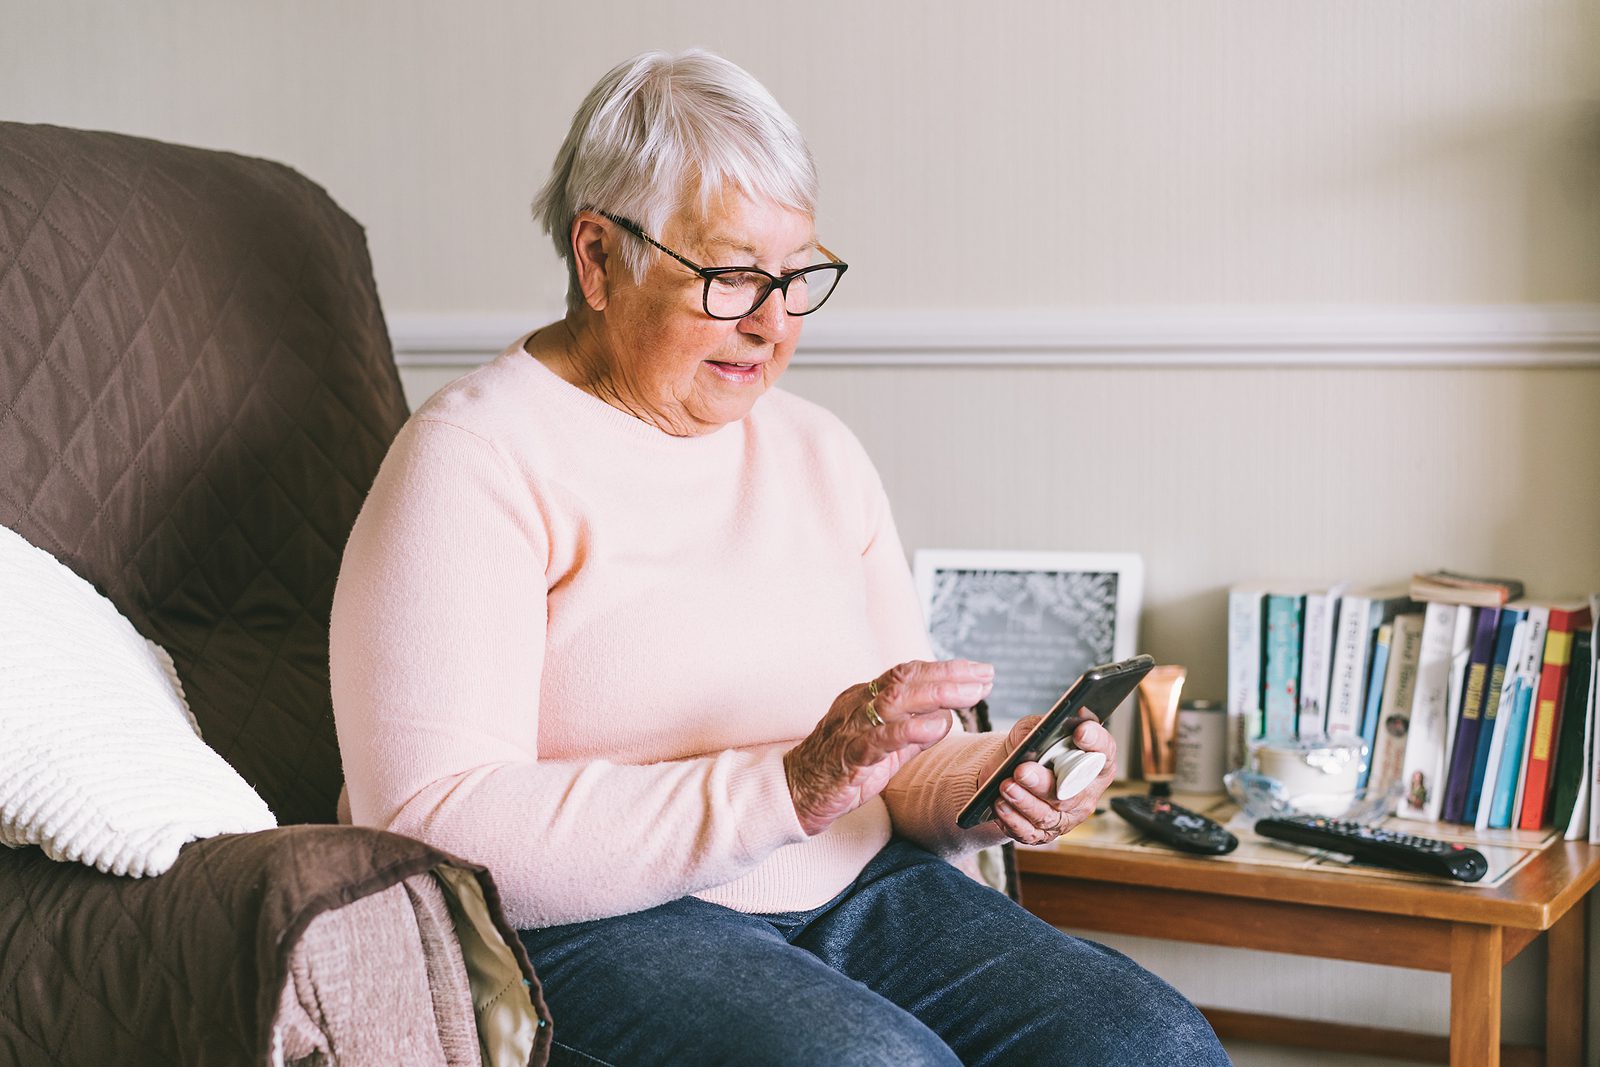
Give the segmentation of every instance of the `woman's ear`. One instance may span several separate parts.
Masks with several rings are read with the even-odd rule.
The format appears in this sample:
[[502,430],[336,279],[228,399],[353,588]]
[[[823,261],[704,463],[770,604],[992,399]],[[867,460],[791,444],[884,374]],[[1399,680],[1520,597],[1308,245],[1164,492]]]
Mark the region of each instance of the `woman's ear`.
[[603,312],[608,304],[608,269],[610,265],[606,242],[611,230],[606,221],[591,212],[580,212],[573,220],[571,238],[576,278],[586,304],[595,312]]

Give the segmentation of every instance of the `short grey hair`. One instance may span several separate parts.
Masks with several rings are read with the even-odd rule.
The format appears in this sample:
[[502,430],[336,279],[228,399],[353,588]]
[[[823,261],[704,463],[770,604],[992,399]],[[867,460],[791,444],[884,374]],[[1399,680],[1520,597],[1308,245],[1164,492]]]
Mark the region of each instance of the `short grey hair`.
[[[698,199],[699,210],[706,211],[713,197],[730,188],[814,217],[819,192],[814,161],[796,125],[763,85],[742,68],[701,48],[676,53],[646,52],[618,65],[602,77],[580,106],[553,165],[550,178],[533,202],[534,217],[550,235],[569,268],[568,309],[583,306],[571,245],[572,223],[580,210],[599,210],[626,218],[656,237],[671,217]],[[632,237],[623,244],[622,259],[639,282],[659,251]]]

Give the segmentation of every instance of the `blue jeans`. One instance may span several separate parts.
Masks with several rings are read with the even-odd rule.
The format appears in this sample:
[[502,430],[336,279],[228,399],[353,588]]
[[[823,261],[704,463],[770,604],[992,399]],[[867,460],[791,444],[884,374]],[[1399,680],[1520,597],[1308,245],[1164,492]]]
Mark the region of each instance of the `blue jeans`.
[[838,898],[809,911],[751,916],[689,897],[630,915],[519,933],[543,985],[555,1026],[552,1064],[654,1065],[792,1065],[796,1067],[902,1067],[967,1064],[1179,1065],[1193,1067],[1230,1062],[1203,1016],[1173,988],[1118,952],[1062,933],[914,844],[897,839],[884,848]]

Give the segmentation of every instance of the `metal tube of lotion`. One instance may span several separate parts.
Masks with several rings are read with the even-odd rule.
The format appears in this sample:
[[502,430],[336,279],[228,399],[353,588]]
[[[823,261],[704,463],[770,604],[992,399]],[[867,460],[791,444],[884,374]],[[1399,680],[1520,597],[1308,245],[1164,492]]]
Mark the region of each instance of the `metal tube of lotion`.
[[1175,771],[1175,755],[1174,742],[1181,691],[1186,675],[1186,668],[1175,665],[1157,665],[1138,684],[1138,696],[1142,724],[1142,768],[1147,781],[1171,781]]

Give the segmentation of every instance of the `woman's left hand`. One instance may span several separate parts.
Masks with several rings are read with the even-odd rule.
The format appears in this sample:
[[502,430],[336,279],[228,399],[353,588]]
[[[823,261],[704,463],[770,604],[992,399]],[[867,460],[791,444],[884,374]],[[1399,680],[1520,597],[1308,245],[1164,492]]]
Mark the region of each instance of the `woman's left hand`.
[[[1106,763],[1095,779],[1077,796],[1057,800],[1054,773],[1040,763],[1031,761],[1020,763],[1001,787],[1001,795],[995,804],[996,820],[1012,840],[1029,845],[1047,844],[1088,819],[1115,776],[1116,743],[1109,733],[1100,723],[1085,722],[1072,734],[1076,746],[1084,751],[1101,752],[1106,756]],[[1033,716],[1020,721],[1011,729],[1004,751],[998,754],[977,780],[982,781],[1021,743],[1042,717]]]

